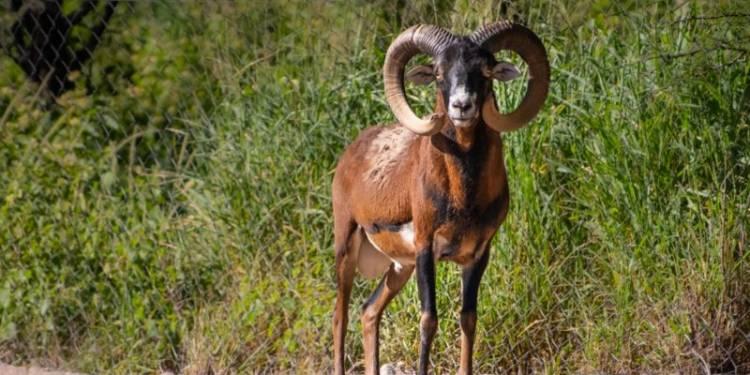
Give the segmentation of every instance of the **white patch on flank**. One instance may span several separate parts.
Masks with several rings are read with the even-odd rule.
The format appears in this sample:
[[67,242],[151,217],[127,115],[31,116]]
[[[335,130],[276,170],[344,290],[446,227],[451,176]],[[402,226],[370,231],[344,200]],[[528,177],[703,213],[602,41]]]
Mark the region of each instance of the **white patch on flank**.
[[408,244],[412,246],[413,246],[414,241],[414,237],[413,222],[410,221],[410,222],[403,224],[400,229],[399,232],[403,241]]
[[382,186],[387,179],[387,177],[392,169],[401,162],[402,155],[408,148],[414,139],[418,136],[402,126],[396,126],[391,128],[387,128],[381,131],[373,141],[370,147],[368,154],[370,158],[370,168],[367,177],[369,181],[377,185]]
[[373,247],[392,261],[394,265],[394,268],[396,272],[400,272],[402,268],[402,264],[397,261],[386,254],[377,244],[370,236],[367,232],[363,230],[363,231],[366,235],[368,240]]
[[403,267],[400,262],[394,261],[394,270],[398,273],[400,273]]
[[381,252],[373,243],[370,239],[362,235],[365,231],[360,227],[355,235],[357,238],[355,244],[358,248],[358,268],[361,274],[366,278],[370,279],[378,277],[384,273],[392,262],[392,260]]
[[[358,230],[365,234],[367,240],[372,247],[394,264],[394,268],[396,272],[401,272],[404,264],[412,265],[414,262],[409,259],[397,259],[390,257],[387,253],[382,250],[369,234],[360,226]],[[414,236],[413,223],[410,221],[400,226],[398,233],[404,243],[410,247],[413,247],[414,243]],[[379,263],[378,260],[371,255],[366,254],[367,248],[368,244],[363,244],[360,250],[360,256],[369,256],[365,259],[362,259],[363,263],[368,262]],[[367,266],[364,264],[360,263],[360,269],[361,269]],[[374,266],[377,270],[380,267]]]

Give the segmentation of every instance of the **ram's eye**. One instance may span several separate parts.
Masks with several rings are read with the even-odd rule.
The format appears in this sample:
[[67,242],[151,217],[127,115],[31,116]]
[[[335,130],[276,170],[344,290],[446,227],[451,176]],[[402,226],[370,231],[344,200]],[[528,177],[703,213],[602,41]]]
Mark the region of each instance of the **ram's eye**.
[[438,82],[442,82],[444,78],[442,69],[438,68],[436,68],[435,71],[435,78]]
[[492,69],[486,66],[482,66],[482,70],[481,68],[482,74],[483,76],[488,79],[493,77],[493,74]]

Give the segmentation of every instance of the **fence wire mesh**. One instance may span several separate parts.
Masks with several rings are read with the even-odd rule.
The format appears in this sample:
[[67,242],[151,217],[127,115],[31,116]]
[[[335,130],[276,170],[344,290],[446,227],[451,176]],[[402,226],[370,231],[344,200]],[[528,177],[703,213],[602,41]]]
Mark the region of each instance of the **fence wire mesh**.
[[[166,27],[153,20],[156,13],[185,13],[177,3],[156,1],[99,0],[12,0],[2,4],[5,8],[0,14],[0,42],[2,61],[4,98],[9,101],[0,116],[2,126],[25,126],[46,116],[66,115],[45,136],[51,137],[68,125],[82,125],[79,139],[84,145],[84,149],[75,151],[81,156],[98,159],[114,156],[115,166],[124,166],[128,173],[143,173],[147,168],[162,172],[183,170],[191,152],[187,134],[195,127],[189,121],[208,108],[209,97],[202,95],[209,86],[192,79],[190,63],[200,58],[188,41],[191,30],[183,30],[170,45],[158,45],[158,34],[166,32]],[[113,179],[105,178],[102,183],[107,184]]]
[[74,84],[68,77],[69,73],[80,72],[91,57],[99,44],[119,2],[115,1],[107,1],[100,6],[96,0],[85,1],[76,9],[66,12],[61,1],[17,1],[11,1],[11,11],[19,14],[9,30],[10,38],[3,43],[4,50],[24,72],[30,80],[40,85],[49,95],[56,97],[73,88]]

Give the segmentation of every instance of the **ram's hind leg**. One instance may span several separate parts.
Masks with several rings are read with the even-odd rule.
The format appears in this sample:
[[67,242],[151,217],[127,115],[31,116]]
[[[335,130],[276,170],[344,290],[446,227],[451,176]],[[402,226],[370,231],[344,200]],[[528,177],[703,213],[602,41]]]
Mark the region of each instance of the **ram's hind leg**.
[[356,225],[350,217],[334,210],[334,242],[336,266],[337,296],[333,319],[334,363],[334,374],[339,375],[345,374],[345,339],[348,320],[348,306],[357,263],[357,252],[359,244],[353,244]]
[[363,332],[363,336],[365,360],[365,375],[377,375],[379,370],[379,325],[382,314],[387,305],[398,293],[403,287],[409,279],[414,270],[414,266],[403,266],[397,271],[395,265],[393,263],[383,277],[379,285],[363,306],[361,318]]

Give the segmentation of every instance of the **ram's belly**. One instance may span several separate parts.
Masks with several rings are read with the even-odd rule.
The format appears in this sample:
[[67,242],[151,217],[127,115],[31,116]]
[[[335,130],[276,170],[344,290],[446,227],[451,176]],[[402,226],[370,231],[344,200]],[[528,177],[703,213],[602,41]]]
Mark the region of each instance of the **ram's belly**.
[[414,240],[414,233],[412,223],[410,222],[399,226],[393,230],[381,230],[373,233],[365,231],[368,238],[375,248],[399,265],[413,265],[415,257]]
[[[385,227],[377,226],[372,226],[370,232],[361,227],[358,231],[361,238],[361,245],[359,249],[358,268],[363,275],[368,278],[373,278],[383,274],[392,263],[398,271],[402,266],[414,266],[416,258],[416,251],[414,241],[414,234],[412,222],[400,225],[393,225]],[[438,259],[451,261],[461,265],[472,264],[481,255],[486,244],[491,238],[495,230],[467,227],[457,228],[453,225],[443,225],[434,233],[433,249]]]

